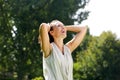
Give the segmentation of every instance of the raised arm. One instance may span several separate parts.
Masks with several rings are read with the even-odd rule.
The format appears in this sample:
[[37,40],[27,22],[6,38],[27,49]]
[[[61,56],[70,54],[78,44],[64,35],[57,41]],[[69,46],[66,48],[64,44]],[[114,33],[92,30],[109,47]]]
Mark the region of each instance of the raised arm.
[[87,26],[83,26],[75,25],[69,25],[71,26],[66,26],[67,31],[70,31],[78,33],[73,37],[74,38],[67,43],[66,44],[70,49],[71,53],[72,52],[79,46],[83,39],[87,31]]
[[48,57],[50,53],[51,47],[49,40],[49,35],[48,34],[50,27],[48,24],[44,23],[42,23],[39,28],[39,39],[38,39],[41,45],[41,49],[42,48],[44,54],[43,55],[44,57]]

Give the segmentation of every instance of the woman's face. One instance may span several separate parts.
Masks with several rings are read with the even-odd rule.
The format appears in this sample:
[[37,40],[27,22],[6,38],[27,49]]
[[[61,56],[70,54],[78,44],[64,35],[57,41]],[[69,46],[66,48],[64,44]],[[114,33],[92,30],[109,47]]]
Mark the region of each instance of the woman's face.
[[50,31],[50,33],[53,37],[54,38],[64,38],[62,39],[66,38],[67,35],[66,34],[67,32],[65,27],[63,23],[59,21],[56,21],[52,23],[51,22],[52,28],[54,30]]

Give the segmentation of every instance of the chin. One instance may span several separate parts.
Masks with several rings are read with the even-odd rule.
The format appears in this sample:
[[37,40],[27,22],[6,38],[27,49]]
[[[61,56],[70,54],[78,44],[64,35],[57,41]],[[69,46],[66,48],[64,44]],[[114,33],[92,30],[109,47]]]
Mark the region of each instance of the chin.
[[64,38],[63,39],[67,37],[67,36],[68,35],[64,34],[59,35],[62,37],[60,38]]
[[68,35],[64,35],[63,38],[65,39],[67,36]]

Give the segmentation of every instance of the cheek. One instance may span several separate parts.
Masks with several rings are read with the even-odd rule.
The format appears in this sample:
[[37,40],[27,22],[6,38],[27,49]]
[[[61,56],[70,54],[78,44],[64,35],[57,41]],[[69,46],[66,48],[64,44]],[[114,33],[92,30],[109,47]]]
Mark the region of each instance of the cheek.
[[54,30],[54,34],[55,32],[56,34],[60,32],[62,30],[59,28],[55,28]]
[[61,30],[61,28],[54,28],[52,33],[54,37],[55,36],[60,36]]
[[59,30],[54,29],[51,33],[52,36],[57,36],[59,34],[58,31]]

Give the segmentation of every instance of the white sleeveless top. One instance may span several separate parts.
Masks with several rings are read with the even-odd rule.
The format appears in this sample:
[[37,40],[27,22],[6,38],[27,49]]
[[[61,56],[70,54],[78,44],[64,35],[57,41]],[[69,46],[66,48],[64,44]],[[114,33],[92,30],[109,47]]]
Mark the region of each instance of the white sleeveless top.
[[64,56],[62,53],[55,43],[53,43],[55,42],[51,43],[52,47],[52,50],[50,55],[46,58],[43,57],[43,71],[45,79],[46,80],[73,80],[73,61],[70,50],[65,44],[64,47]]

